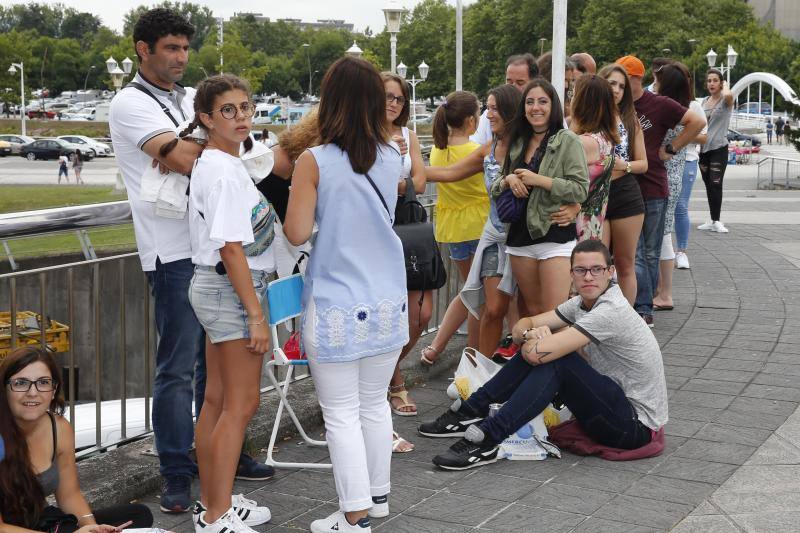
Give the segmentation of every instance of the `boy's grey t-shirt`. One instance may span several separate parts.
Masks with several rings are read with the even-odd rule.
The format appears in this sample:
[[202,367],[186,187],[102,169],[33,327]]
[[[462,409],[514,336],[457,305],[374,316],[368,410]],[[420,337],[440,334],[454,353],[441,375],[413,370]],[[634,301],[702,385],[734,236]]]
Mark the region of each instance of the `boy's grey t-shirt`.
[[591,310],[582,309],[582,299],[579,295],[558,306],[556,314],[592,340],[584,350],[589,357],[589,363],[598,372],[611,378],[620,386],[636,410],[639,420],[650,429],[657,430],[666,424],[668,417],[667,392],[662,358],[659,346],[653,334],[642,319],[630,305],[617,285],[612,285],[595,303]]

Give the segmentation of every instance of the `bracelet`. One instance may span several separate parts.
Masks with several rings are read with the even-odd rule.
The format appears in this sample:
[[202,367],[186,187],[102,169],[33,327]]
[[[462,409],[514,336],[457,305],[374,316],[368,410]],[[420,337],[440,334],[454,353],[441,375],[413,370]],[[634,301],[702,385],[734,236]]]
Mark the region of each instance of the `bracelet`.
[[247,321],[247,325],[252,325],[252,326],[264,324],[265,323],[265,319],[262,315],[262,319],[258,321]]
[[94,514],[92,513],[88,513],[90,514],[81,515],[80,518],[81,519],[85,518],[94,517]]

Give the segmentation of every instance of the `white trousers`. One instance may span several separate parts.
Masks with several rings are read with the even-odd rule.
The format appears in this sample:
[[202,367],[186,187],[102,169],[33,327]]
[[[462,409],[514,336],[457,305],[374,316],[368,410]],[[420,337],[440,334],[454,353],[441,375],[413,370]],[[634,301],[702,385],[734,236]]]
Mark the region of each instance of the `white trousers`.
[[326,438],[333,467],[333,473],[341,510],[345,512],[359,511],[372,507],[372,497],[388,494],[390,490],[390,467],[392,451],[392,433],[393,429],[390,406],[387,400],[387,389],[400,353],[400,349],[390,352],[349,362],[318,363],[310,343],[306,343],[309,364],[326,428]]

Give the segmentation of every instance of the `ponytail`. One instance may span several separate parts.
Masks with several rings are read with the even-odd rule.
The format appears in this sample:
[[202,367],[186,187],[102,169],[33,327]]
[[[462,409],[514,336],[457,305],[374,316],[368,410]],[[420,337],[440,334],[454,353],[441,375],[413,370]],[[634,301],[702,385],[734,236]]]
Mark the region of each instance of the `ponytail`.
[[432,130],[433,139],[435,147],[441,150],[446,149],[448,143],[449,129],[446,116],[447,112],[446,107],[447,103],[445,102],[437,108],[434,116]]
[[468,91],[456,91],[447,95],[445,100],[436,112],[433,123],[433,137],[435,146],[440,149],[444,149],[447,147],[450,128],[462,128],[466,120],[470,117],[475,117],[479,111],[479,103],[475,94]]
[[[177,145],[180,139],[187,136],[200,126],[200,120],[198,115],[195,115],[195,117],[187,127],[178,134],[178,136],[162,146],[159,151],[160,157],[166,157]],[[252,141],[249,147],[252,148]],[[249,136],[247,140],[250,140]]]

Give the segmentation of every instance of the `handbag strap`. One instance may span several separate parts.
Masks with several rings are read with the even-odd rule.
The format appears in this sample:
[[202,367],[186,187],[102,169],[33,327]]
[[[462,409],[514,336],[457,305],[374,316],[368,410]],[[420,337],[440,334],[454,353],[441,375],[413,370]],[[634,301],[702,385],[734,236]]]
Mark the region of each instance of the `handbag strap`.
[[364,173],[371,186],[378,196],[387,213],[389,216],[390,223],[394,223],[393,218],[392,220],[392,215],[384,198],[382,194],[368,173]]

